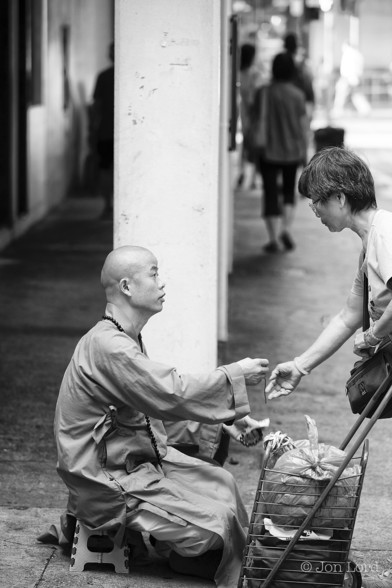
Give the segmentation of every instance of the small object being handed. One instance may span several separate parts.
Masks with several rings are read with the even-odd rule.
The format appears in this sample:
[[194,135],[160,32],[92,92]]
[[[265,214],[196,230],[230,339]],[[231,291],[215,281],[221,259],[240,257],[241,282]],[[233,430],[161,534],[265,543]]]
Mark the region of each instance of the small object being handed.
[[257,445],[263,438],[263,429],[269,427],[270,423],[270,419],[268,418],[258,421],[248,416],[236,421],[231,425],[223,425],[224,430],[234,439],[247,447]]

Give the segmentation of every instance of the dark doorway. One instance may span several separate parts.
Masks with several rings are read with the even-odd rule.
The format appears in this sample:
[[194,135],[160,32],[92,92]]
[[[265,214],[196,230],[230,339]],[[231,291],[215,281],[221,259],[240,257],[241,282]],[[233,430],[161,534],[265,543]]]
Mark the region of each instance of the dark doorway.
[[29,82],[27,69],[28,59],[29,32],[31,25],[31,0],[7,0],[0,3],[0,71],[2,82],[0,90],[0,127],[2,131],[0,135],[0,226],[12,226],[16,217],[23,215],[28,210],[27,169],[27,113],[29,98]]
[[11,10],[10,1],[0,2],[0,74],[1,78],[4,82],[0,88],[0,127],[2,131],[0,134],[0,225],[12,225],[12,209],[11,196],[12,192],[11,183],[11,164],[12,160],[11,151],[11,94],[10,65],[11,61],[10,48],[11,31],[10,27],[11,19]]
[[19,0],[18,29],[18,40],[17,63],[18,70],[17,101],[17,176],[16,183],[17,205],[17,212],[19,216],[27,212],[28,208],[27,158],[27,111],[28,107],[30,79],[28,77],[27,66],[30,54],[28,50],[30,45],[31,17],[31,0]]

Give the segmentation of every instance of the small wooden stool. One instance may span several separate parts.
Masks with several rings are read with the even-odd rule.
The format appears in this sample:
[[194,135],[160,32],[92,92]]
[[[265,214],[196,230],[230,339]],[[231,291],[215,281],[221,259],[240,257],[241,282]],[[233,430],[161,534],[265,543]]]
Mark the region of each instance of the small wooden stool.
[[75,530],[71,555],[70,571],[75,572],[80,572],[84,570],[86,564],[109,564],[113,565],[116,573],[129,573],[129,550],[127,545],[122,548],[117,547],[109,537],[103,532],[88,529],[77,519]]

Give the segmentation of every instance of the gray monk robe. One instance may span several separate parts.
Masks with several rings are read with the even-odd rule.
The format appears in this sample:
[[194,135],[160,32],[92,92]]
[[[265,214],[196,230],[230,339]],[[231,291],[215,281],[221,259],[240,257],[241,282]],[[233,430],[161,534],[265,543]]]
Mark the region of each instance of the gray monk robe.
[[[248,520],[235,481],[229,472],[220,467],[186,456],[168,446],[163,420],[196,420],[206,423],[215,423],[243,417],[250,412],[245,383],[241,368],[236,363],[221,367],[207,374],[179,374],[176,369],[150,360],[141,350],[137,339],[119,331],[112,323],[101,321],[80,340],[65,373],[61,386],[55,414],[55,432],[58,454],[58,471],[69,490],[68,512],[92,528],[107,529],[119,545],[123,541],[127,515],[136,511],[141,504],[144,509],[163,509],[168,520],[181,519],[218,534],[224,540],[223,556],[215,578],[218,587],[236,587]],[[153,433],[162,462],[160,469],[146,425],[145,414],[149,415]]]

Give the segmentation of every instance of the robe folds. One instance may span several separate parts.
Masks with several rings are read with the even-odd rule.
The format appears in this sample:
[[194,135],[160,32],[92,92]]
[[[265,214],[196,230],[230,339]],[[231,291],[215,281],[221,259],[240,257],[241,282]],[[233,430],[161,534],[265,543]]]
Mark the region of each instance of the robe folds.
[[[179,374],[175,368],[151,360],[140,347],[138,339],[118,330],[112,323],[100,321],[79,342],[63,377],[56,407],[54,428],[58,454],[57,471],[69,489],[68,513],[93,529],[106,530],[119,545],[124,541],[127,516],[139,508],[163,511],[168,520],[183,520],[218,534],[223,540],[223,556],[215,578],[218,587],[227,588],[236,587],[245,539],[245,531],[248,521],[234,478],[225,468],[187,456],[168,446],[164,420],[180,421],[189,419],[212,424],[241,418],[250,412],[244,376],[238,363],[221,366],[209,373],[195,374]],[[144,415],[149,416],[156,447],[162,460],[160,468]]]

